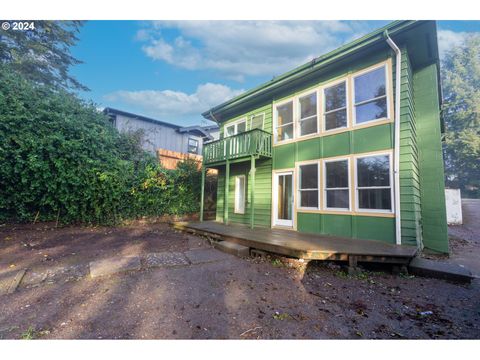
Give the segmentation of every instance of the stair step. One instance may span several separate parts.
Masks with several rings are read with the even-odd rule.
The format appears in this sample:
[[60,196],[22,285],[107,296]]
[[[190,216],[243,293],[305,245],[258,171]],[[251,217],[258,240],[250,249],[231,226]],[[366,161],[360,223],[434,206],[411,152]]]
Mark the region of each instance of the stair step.
[[250,251],[249,247],[248,247],[231,242],[225,241],[214,242],[214,247],[219,250],[239,257],[249,257],[250,253]]

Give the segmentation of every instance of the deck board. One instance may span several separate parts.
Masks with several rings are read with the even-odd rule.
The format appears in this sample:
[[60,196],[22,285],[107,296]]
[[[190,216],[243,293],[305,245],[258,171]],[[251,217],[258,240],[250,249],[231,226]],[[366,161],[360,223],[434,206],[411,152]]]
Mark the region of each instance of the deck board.
[[177,223],[173,225],[179,229],[199,234],[207,235],[253,248],[304,259],[327,260],[348,260],[348,256],[356,256],[361,261],[383,262],[390,263],[408,263],[417,251],[416,247],[403,245],[395,245],[373,240],[363,240],[316,234],[310,234],[287,230],[263,228],[250,229],[249,227],[241,225],[225,225],[219,222],[211,221],[199,222]]

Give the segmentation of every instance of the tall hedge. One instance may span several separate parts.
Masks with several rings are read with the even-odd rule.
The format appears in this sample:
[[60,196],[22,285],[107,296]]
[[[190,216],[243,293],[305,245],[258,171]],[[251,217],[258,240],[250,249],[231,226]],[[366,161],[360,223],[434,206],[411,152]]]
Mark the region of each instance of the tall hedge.
[[139,139],[129,135],[120,134],[111,126],[106,117],[91,104],[87,103],[68,93],[33,84],[4,67],[0,67],[0,221],[58,220],[65,223],[77,222],[106,224],[117,223],[123,220],[143,216],[156,216],[166,214],[182,214],[198,211],[199,189],[199,172],[193,163],[181,164],[177,170],[165,170],[158,165],[155,158],[140,149]]

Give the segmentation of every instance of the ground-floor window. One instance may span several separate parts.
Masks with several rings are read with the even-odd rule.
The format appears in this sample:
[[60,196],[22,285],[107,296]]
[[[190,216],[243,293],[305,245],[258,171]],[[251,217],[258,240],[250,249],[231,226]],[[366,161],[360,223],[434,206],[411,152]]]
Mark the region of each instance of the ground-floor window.
[[245,201],[246,179],[245,175],[240,175],[235,177],[235,203],[234,212],[240,214],[244,214],[245,212]]
[[359,210],[386,210],[391,211],[392,207],[391,194],[392,190],[391,183],[391,163],[389,155],[370,155],[372,156],[356,157],[356,170],[357,192],[357,205]]
[[318,197],[319,199],[319,185],[318,166],[318,162],[313,164],[299,165],[299,204],[301,208],[310,208],[317,209],[319,204]]
[[325,207],[328,209],[337,209],[348,210],[350,209],[349,172],[349,159],[342,159],[340,160],[332,160],[324,162],[325,186]]

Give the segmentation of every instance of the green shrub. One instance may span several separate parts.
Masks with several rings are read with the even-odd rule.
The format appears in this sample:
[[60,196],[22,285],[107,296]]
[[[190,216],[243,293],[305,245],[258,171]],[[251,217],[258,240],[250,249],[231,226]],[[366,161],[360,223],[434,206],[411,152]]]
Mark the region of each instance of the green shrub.
[[108,224],[117,223],[125,219],[166,214],[183,214],[199,211],[199,172],[195,165],[187,162],[182,164],[175,170],[166,170],[161,168],[154,157],[141,150],[138,137],[118,133],[110,124],[107,117],[98,111],[93,104],[87,103],[66,92],[52,90],[43,86],[34,85],[4,67],[0,67],[0,221],[32,221],[38,215],[38,220],[50,221],[58,218],[63,223],[79,222]]

